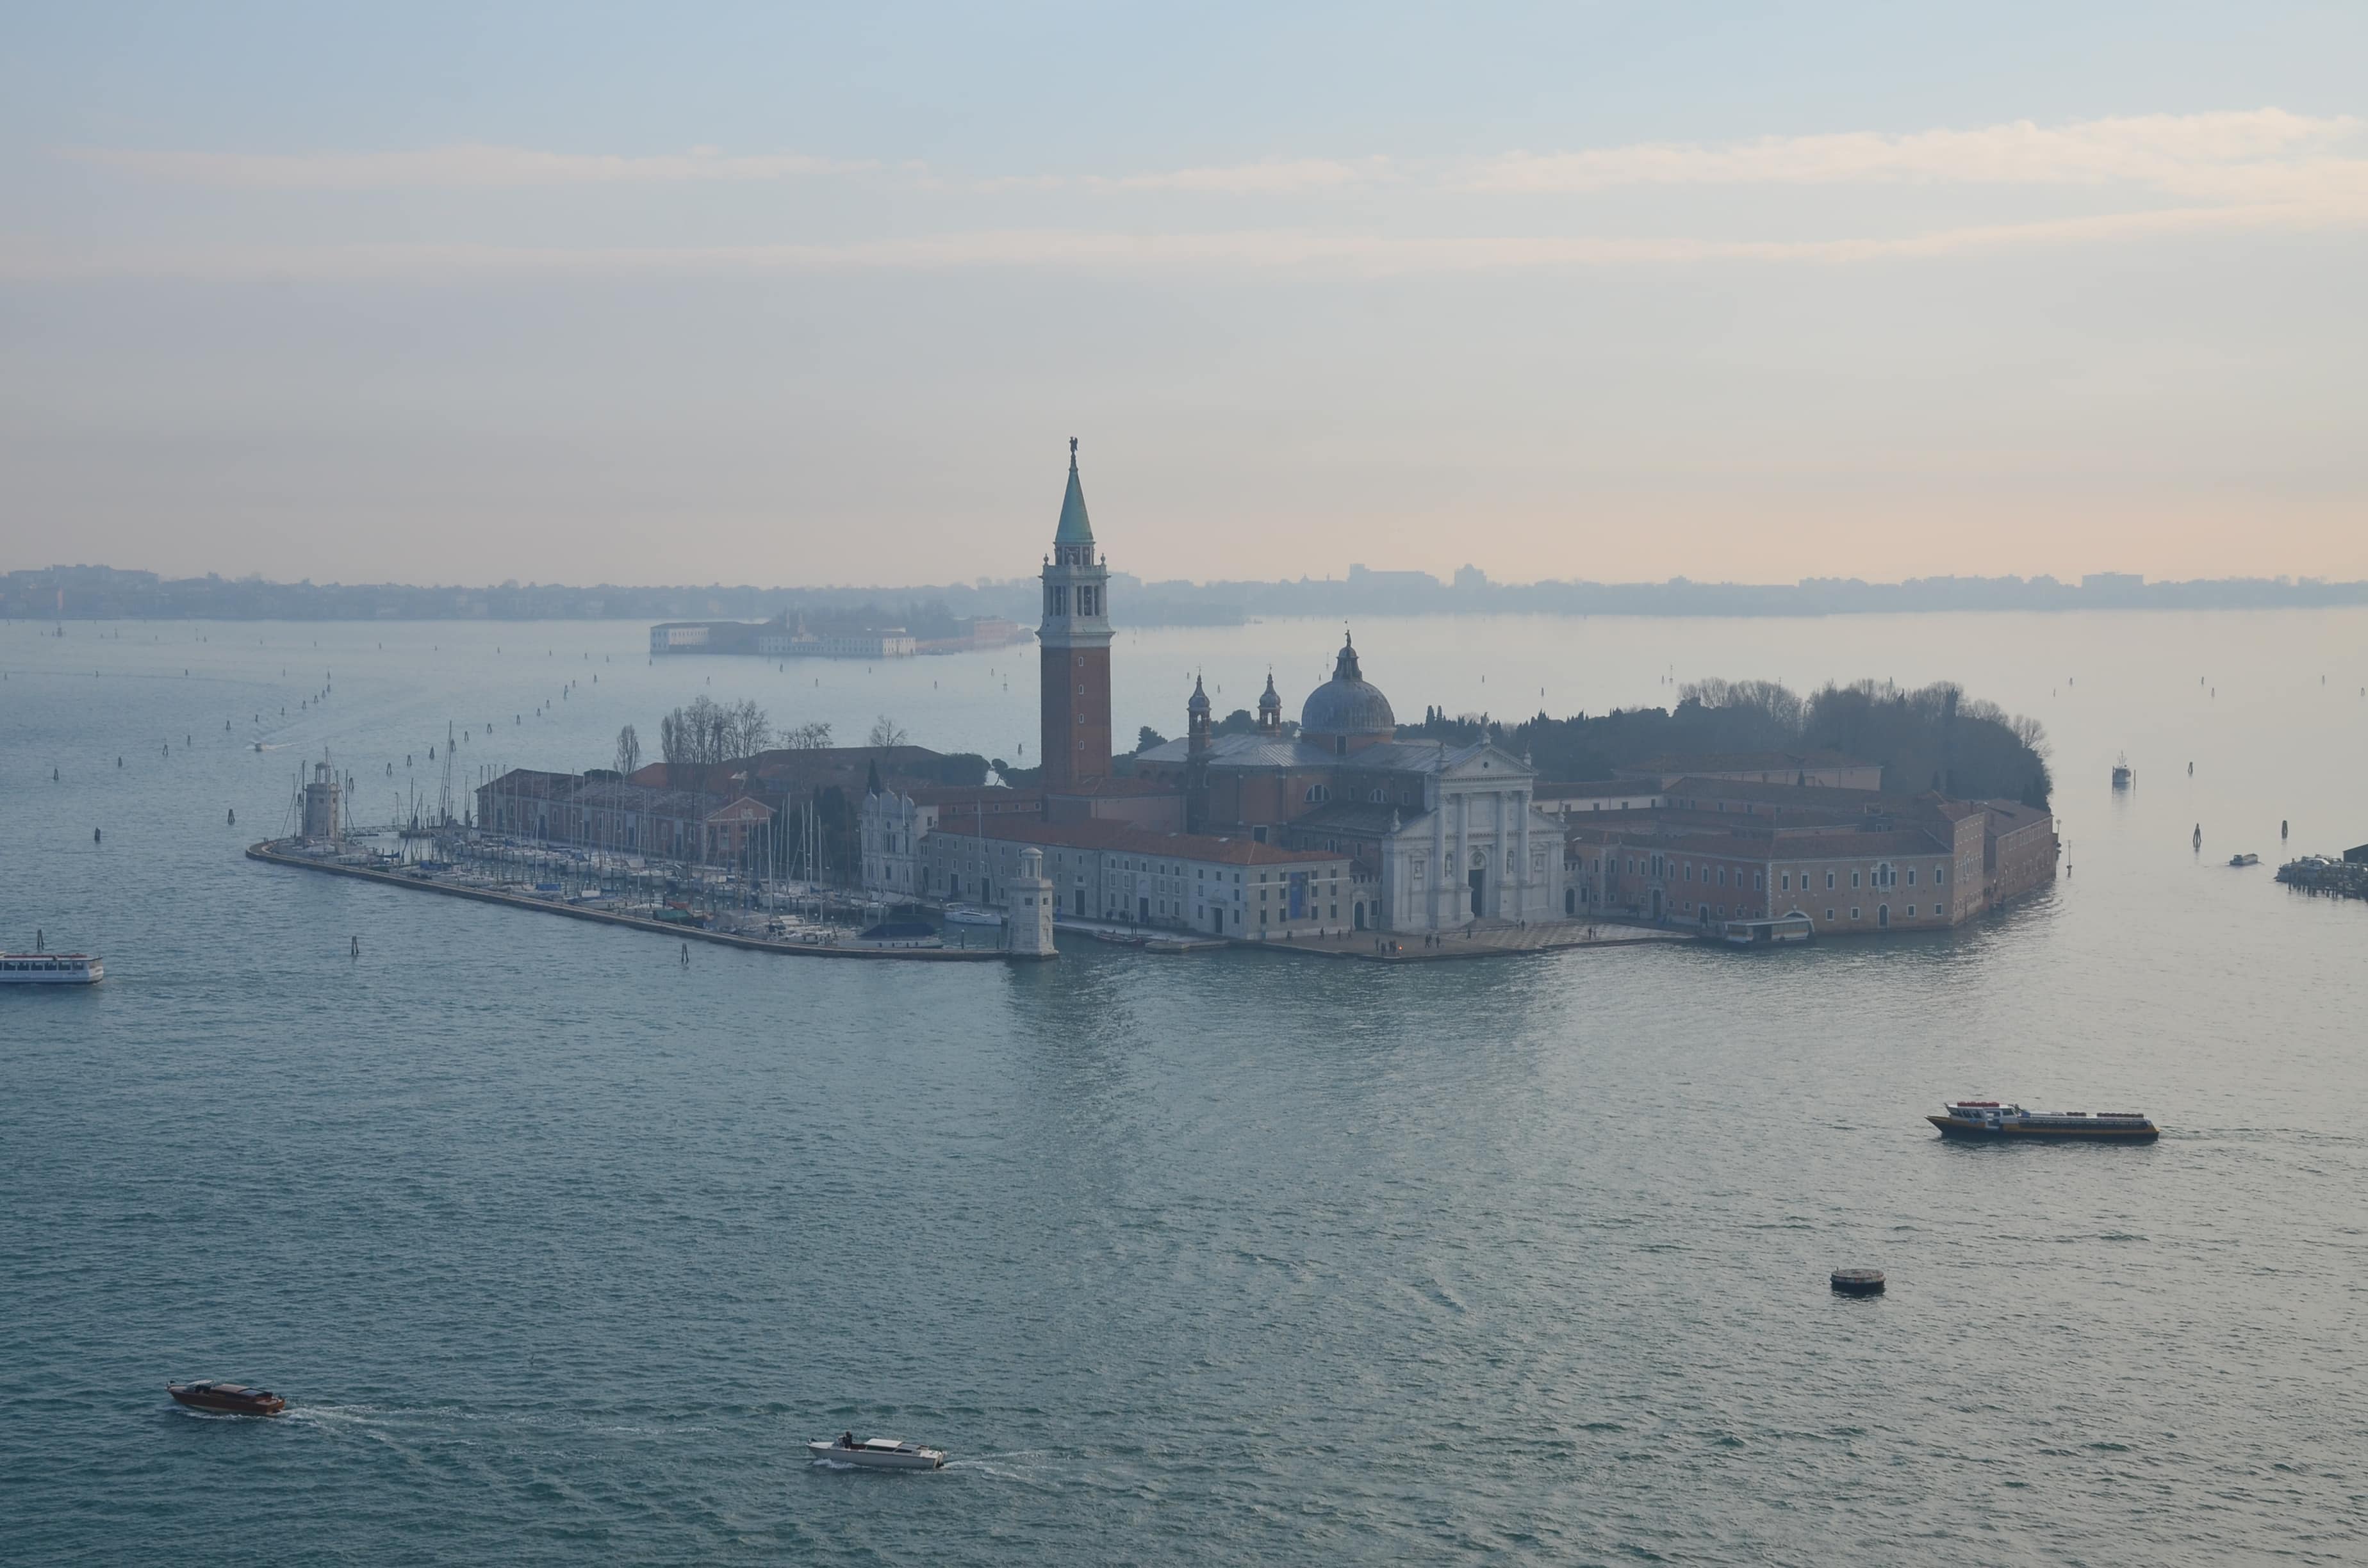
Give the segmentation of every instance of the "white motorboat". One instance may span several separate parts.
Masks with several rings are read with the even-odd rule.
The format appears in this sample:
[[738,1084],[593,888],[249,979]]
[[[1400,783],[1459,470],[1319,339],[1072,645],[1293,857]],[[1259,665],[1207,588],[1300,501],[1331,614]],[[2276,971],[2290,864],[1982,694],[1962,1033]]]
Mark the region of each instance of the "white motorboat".
[[95,984],[104,978],[103,963],[97,957],[78,953],[37,952],[33,953],[0,953],[0,984]]
[[894,1470],[926,1470],[942,1468],[947,1460],[944,1451],[891,1437],[874,1437],[857,1442],[849,1432],[838,1439],[811,1441],[805,1446],[817,1461],[867,1468]]
[[957,902],[948,903],[943,910],[943,920],[948,924],[985,926],[1001,926],[1004,922],[1004,915],[1000,912]]

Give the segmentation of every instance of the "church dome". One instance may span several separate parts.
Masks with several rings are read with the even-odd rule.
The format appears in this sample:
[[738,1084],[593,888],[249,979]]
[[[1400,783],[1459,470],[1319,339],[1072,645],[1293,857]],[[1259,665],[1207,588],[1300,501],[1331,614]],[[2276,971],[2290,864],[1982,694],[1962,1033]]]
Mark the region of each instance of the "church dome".
[[1352,642],[1344,642],[1332,678],[1309,695],[1303,708],[1301,729],[1304,733],[1331,735],[1362,735],[1393,733],[1396,723],[1388,699],[1378,688],[1363,680]]

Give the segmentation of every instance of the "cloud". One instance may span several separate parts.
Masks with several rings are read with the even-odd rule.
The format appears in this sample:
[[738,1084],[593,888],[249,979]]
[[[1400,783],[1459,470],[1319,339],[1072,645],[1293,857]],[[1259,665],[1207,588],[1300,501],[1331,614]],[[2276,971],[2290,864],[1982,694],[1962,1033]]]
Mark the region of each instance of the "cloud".
[[504,188],[536,186],[624,185],[776,180],[825,174],[869,171],[880,166],[871,161],[848,162],[799,153],[728,155],[703,146],[680,154],[627,155],[567,153],[471,142],[405,152],[306,153],[243,153],[70,148],[64,155],[126,173],[177,183],[230,187],[279,189]]
[[2217,195],[2263,174],[2273,177],[2358,137],[2364,122],[2351,116],[2312,117],[2265,108],[2251,111],[2103,119],[2048,128],[2025,120],[1966,131],[1935,130],[1902,134],[1863,132],[1768,138],[1725,144],[1646,143],[1558,153],[1518,153],[1483,161],[1465,171],[1459,182],[1473,190],[1500,193],[1575,193],[1640,185],[1831,185],[1914,182],[2006,185],[2093,185],[2133,181],[2176,192]]
[[1202,167],[1116,176],[1088,176],[1082,182],[1089,188],[1107,190],[1167,190],[1200,194],[1296,195],[1341,188],[1386,177],[1393,168],[1389,159],[1379,157],[1350,161],[1325,159],[1274,160],[1241,165]]
[[[2265,110],[2101,119],[2048,128],[2023,121],[1973,130],[1781,137],[1723,144],[1642,143],[1567,153],[1516,153],[1481,160],[1282,159],[1111,176],[1049,176],[963,184],[917,164],[838,161],[803,154],[728,155],[709,148],[650,156],[585,155],[471,143],[408,153],[251,154],[75,150],[72,156],[154,177],[283,190],[650,185],[690,181],[760,181],[861,172],[901,182],[920,219],[940,197],[1019,190],[1156,193],[1167,199],[1157,222],[1121,233],[1087,216],[1072,227],[987,227],[880,239],[851,233],[741,245],[529,245],[481,243],[257,244],[161,242],[142,248],[80,248],[28,238],[0,245],[0,279],[57,281],[98,278],[308,278],[431,283],[551,277],[695,276],[1014,267],[1123,273],[1228,272],[1347,277],[1744,263],[1828,265],[2186,234],[2308,232],[2368,224],[2368,158],[2346,154],[2368,121]],[[1891,187],[1906,183],[2088,188],[2082,204],[2106,210],[2039,218],[1884,232],[1893,202],[1869,209],[1870,233],[1765,240],[1718,232],[1719,192],[1740,185]],[[1561,203],[1554,234],[1473,233],[1471,196],[1565,196],[1645,184],[1695,187],[1688,237],[1583,233],[1585,203]],[[1300,227],[1207,228],[1193,198],[1273,197],[1296,201]],[[1364,212],[1328,229],[1316,221],[1326,193],[1386,187],[1387,227]]]
[[1902,236],[1789,240],[1508,235],[1418,238],[1304,230],[1267,229],[1151,234],[1068,230],[998,230],[837,243],[712,246],[548,247],[462,244],[74,247],[20,241],[0,244],[0,281],[52,283],[135,278],[446,285],[574,278],[763,277],[768,275],[1028,268],[1125,275],[1206,276],[1214,272],[1333,278],[1368,278],[1723,264],[1846,265],[2003,250],[2214,233],[2317,231],[2368,226],[2368,193],[2349,201],[2199,206],[1933,230]]

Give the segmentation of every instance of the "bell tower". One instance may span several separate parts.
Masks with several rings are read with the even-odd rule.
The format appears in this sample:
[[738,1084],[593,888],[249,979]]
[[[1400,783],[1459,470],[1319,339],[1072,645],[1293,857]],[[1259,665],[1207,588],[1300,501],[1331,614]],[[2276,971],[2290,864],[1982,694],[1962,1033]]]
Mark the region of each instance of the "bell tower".
[[1110,775],[1112,740],[1110,646],[1112,637],[1107,602],[1108,566],[1099,557],[1082,494],[1076,458],[1077,440],[1073,437],[1067,484],[1052,550],[1042,570],[1042,619],[1040,630],[1042,786],[1048,796],[1067,792]]

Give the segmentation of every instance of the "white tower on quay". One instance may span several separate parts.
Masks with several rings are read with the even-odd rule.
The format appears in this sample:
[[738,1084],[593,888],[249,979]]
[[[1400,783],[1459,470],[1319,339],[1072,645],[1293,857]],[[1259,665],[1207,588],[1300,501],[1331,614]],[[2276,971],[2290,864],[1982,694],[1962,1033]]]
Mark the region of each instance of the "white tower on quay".
[[1030,846],[1020,852],[1020,873],[1007,883],[1006,948],[1009,956],[1019,959],[1048,960],[1059,957],[1053,938],[1053,884],[1042,875],[1042,851]]

